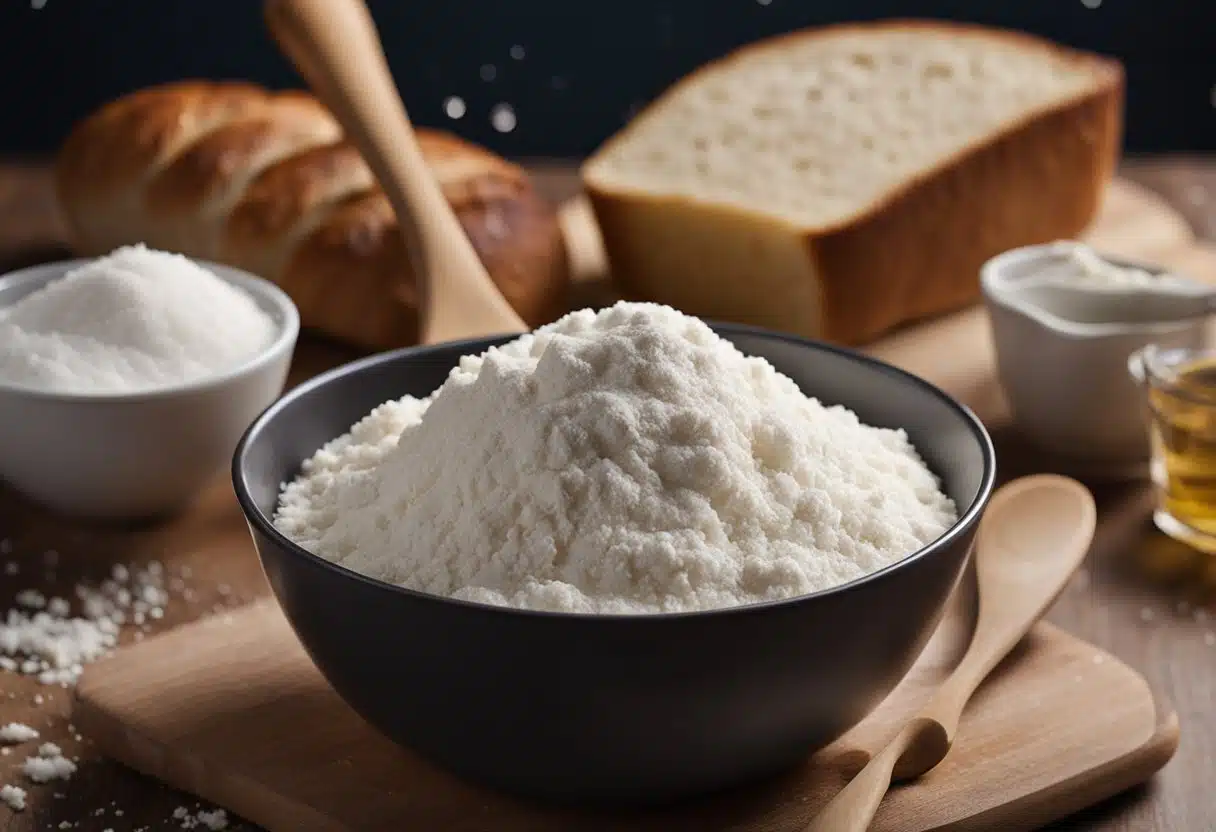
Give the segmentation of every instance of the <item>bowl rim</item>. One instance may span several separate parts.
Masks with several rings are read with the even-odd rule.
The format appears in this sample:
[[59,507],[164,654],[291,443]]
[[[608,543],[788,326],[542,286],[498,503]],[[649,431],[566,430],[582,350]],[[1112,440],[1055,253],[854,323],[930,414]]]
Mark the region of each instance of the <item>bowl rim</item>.
[[870,583],[881,581],[910,564],[947,548],[977,524],[995,488],[997,458],[990,434],[972,409],[927,380],[854,349],[754,326],[705,320],[720,335],[739,334],[789,343],[805,348],[833,353],[849,360],[869,365],[886,375],[893,376],[924,390],[956,412],[968,427],[980,446],[983,468],[976,496],[948,529],[927,544],[880,569],[844,583],[815,592],[791,597],[703,610],[648,613],[592,613],[523,609],[431,594],[373,578],[333,562],[304,548],[277,529],[272,520],[255,503],[245,479],[245,461],[253,444],[272,421],[291,403],[338,378],[360,373],[371,367],[402,361],[440,350],[458,349],[463,356],[518,338],[517,333],[406,347],[378,353],[341,364],[293,387],[258,415],[242,435],[233,454],[231,470],[235,496],[252,530],[261,534],[295,558],[344,580],[354,580],[377,590],[419,602],[461,607],[486,615],[520,618],[623,622],[668,621],[761,614],[822,598],[854,591]]
[[[69,403],[120,404],[158,400],[209,391],[226,386],[236,380],[264,369],[294,350],[301,326],[298,308],[286,293],[272,282],[239,268],[208,260],[190,257],[192,262],[210,271],[218,278],[251,295],[255,302],[264,301],[276,308],[279,317],[275,322],[277,333],[272,342],[246,361],[219,373],[210,374],[192,381],[129,391],[66,391],[50,390],[12,383],[0,378],[0,394],[19,395],[34,399]],[[51,261],[0,274],[0,290],[24,283],[39,284],[38,289],[97,259],[88,257]]]
[[1172,276],[1196,283],[1188,274],[1154,262],[1116,255],[1080,240],[1064,238],[1048,242],[1016,247],[1002,252],[986,260],[980,270],[981,293],[986,307],[1005,310],[1033,323],[1057,337],[1069,341],[1116,340],[1130,336],[1146,337],[1171,335],[1204,326],[1204,317],[1191,317],[1174,320],[1127,322],[1085,322],[1068,320],[1040,307],[1021,300],[1007,281],[1007,273],[1011,267],[1027,263],[1043,262],[1062,257],[1072,250],[1085,248],[1107,263],[1120,267],[1140,269],[1158,277]]

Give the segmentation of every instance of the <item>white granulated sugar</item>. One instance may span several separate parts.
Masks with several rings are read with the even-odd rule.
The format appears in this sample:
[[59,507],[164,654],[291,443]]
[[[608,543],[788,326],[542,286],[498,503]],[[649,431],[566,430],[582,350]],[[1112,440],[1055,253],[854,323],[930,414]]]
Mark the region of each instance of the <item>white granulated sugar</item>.
[[[112,572],[122,580],[108,579],[99,585],[77,584],[74,594],[79,603],[79,613],[73,614],[72,606],[66,599],[52,598],[49,602],[10,609],[0,623],[0,669],[35,676],[41,684],[71,687],[78,681],[84,666],[109,654],[117,644],[121,625],[154,609],[160,617],[170,598],[164,586],[165,578],[160,564],[153,562],[142,568],[123,567]],[[18,600],[30,601],[36,592],[28,590],[18,593]]]
[[39,737],[39,732],[35,729],[23,723],[12,722],[0,727],[0,743],[13,744],[18,744],[30,741]]
[[45,783],[55,780],[68,780],[75,774],[77,767],[74,762],[64,757],[59,746],[53,743],[44,743],[38,750],[37,755],[26,759],[22,767],[23,773],[32,781],[36,783]]
[[91,261],[0,312],[0,381],[28,387],[65,392],[103,393],[130,392],[190,382],[227,371],[249,360],[270,345],[276,336],[276,325],[249,295],[183,256],[152,250],[141,245],[120,248],[108,256]]
[[183,807],[179,807],[174,813],[174,819],[180,821],[180,828],[189,830],[204,829],[214,832],[225,829],[229,826],[226,811],[222,809],[210,810],[200,810],[195,813],[191,813]]
[[75,763],[59,754],[48,756],[35,756],[27,758],[24,763],[22,769],[25,776],[35,783],[41,784],[56,780],[68,780],[75,774],[77,767]]
[[118,626],[112,621],[102,618],[74,617],[58,617],[42,610],[32,615],[12,608],[4,621],[0,623],[0,653],[33,657],[23,662],[20,668],[26,675],[37,675],[43,684],[74,683],[82,669],[82,665],[100,658],[116,645]]
[[710,609],[806,594],[856,579],[902,558],[936,538],[956,520],[956,511],[903,432],[865,426],[852,411],[812,400],[762,358],[747,357],[697,319],[659,305],[622,303],[598,313],[585,309],[478,357],[466,357],[432,397],[384,403],[305,463],[300,478],[284,487],[274,522],[282,532],[323,557],[368,576],[433,594],[513,607],[587,613],[646,613]]
[[23,811],[26,807],[27,792],[23,789],[12,785],[6,784],[0,787],[0,799],[14,811]]

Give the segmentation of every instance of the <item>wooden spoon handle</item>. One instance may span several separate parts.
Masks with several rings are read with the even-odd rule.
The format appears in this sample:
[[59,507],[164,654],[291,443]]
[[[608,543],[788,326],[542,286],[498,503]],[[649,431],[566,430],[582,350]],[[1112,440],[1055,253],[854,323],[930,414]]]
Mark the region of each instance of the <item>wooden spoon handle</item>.
[[329,107],[367,161],[393,206],[420,285],[421,341],[425,343],[525,331],[527,327],[494,286],[422,156],[405,108],[395,87],[372,19],[362,0],[266,0],[265,21],[281,47],[319,97]]
[[808,832],[863,832],[869,825],[892,779],[914,778],[932,769],[948,754],[964,707],[982,680],[1009,653],[1062,590],[1088,550],[1096,525],[1096,510],[1092,496],[1084,486],[1063,476],[1039,475],[1020,479],[1001,488],[991,499],[977,537],[976,559],[980,606],[976,629],[966,655],[926,705],[813,820]]
[[805,832],[866,832],[890,785],[894,766],[910,742],[916,730],[914,723],[910,723],[852,779],[807,826]]
[[[1093,497],[1085,486],[1069,478],[1050,474],[1023,477],[1005,485],[992,497],[978,535],[975,559],[979,592],[979,608],[974,635],[965,655],[946,681],[919,713],[940,723],[952,740],[965,707],[977,688],[1022,639],[1060,595],[1088,553],[1096,528],[1097,512]],[[1034,524],[1019,522],[1016,518],[1036,518]],[[1013,516],[1014,521],[997,522]]]

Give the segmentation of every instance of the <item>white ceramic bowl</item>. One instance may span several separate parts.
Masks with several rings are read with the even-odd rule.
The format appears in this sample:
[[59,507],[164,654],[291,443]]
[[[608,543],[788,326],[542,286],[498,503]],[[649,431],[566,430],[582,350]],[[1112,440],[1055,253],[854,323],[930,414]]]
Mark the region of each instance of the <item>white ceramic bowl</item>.
[[[112,394],[46,392],[0,383],[0,478],[29,498],[57,512],[80,517],[109,520],[150,518],[180,509],[229,464],[238,439],[255,417],[278,398],[283,390],[299,330],[298,311],[286,294],[269,282],[231,267],[198,261],[216,275],[248,293],[275,322],[279,334],[270,346],[255,358],[230,371],[195,382],[145,392]],[[88,261],[74,259],[37,266],[0,276],[0,307],[7,306]]]
[[[1057,458],[1069,473],[1105,479],[1127,479],[1147,476],[1149,448],[1143,393],[1127,373],[1130,354],[1153,342],[1167,348],[1202,346],[1207,325],[1203,318],[1163,322],[1118,323],[1083,323],[1063,319],[1019,300],[1015,284],[1035,274],[1053,259],[1067,256],[1057,243],[1013,249],[988,261],[981,271],[981,287],[991,323],[999,375],[1018,431],[1033,444]],[[1104,259],[1119,266],[1133,266],[1157,275],[1166,272],[1161,267],[1100,254]]]

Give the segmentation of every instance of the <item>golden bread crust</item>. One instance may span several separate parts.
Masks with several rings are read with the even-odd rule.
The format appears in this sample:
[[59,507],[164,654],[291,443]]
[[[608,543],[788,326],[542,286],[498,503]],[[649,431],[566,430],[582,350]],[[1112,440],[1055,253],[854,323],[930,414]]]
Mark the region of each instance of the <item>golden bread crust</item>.
[[[416,342],[419,287],[392,210],[358,151],[346,141],[332,116],[308,93],[272,92],[249,84],[187,81],[139,91],[107,104],[78,124],[62,146],[55,169],[60,206],[81,255],[95,255],[138,241],[246,268],[281,285],[299,306],[303,325],[369,349],[386,349]],[[555,210],[535,192],[525,171],[488,151],[442,131],[419,129],[418,140],[423,155],[496,284],[525,321],[536,327],[564,313],[569,268]]]
[[[692,314],[764,326],[852,345],[864,344],[901,325],[970,305],[980,298],[978,271],[985,260],[1009,248],[1079,235],[1093,220],[1117,161],[1122,133],[1124,74],[1119,61],[1064,47],[1032,35],[974,25],[927,21],[891,20],[826,26],[776,37],[745,47],[686,76],[601,147],[583,166],[583,180],[602,235],[612,275],[629,297],[673,304]],[[855,214],[821,227],[805,227],[729,205],[709,204],[614,184],[598,175],[597,162],[658,114],[677,91],[756,52],[780,52],[793,42],[875,30],[973,34],[1016,45],[1084,69],[1093,80],[1085,91],[1061,103],[1028,111],[1020,120],[921,171]],[[677,246],[690,252],[706,250],[698,270],[693,257],[665,256],[661,250]]]

